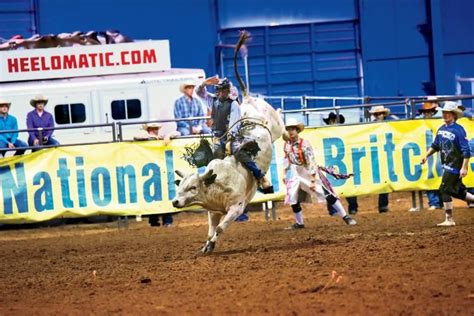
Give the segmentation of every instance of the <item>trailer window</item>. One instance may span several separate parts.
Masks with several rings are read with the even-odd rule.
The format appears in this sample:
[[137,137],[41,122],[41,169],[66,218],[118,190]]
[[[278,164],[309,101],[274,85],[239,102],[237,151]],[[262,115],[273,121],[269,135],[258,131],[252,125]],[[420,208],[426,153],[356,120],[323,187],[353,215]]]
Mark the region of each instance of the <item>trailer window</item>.
[[85,105],[81,103],[73,103],[71,104],[60,104],[55,106],[54,110],[55,116],[55,120],[58,125],[69,124],[76,124],[85,122],[86,118]]
[[111,102],[112,118],[115,120],[133,119],[141,117],[142,113],[141,112],[141,104],[140,100],[136,99],[130,99],[126,100],[116,100]]

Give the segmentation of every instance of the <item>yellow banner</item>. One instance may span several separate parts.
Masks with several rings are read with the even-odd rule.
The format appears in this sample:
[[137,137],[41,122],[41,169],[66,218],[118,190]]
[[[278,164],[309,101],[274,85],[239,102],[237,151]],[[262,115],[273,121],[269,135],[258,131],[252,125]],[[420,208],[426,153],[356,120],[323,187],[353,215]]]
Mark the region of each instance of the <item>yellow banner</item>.
[[[184,172],[196,172],[182,158],[185,147],[197,139],[177,139],[169,146],[164,146],[161,141],[152,141],[64,147],[39,151],[28,155],[5,158],[0,161],[0,223],[47,220],[58,217],[91,216],[100,214],[115,215],[129,215],[167,213],[175,211],[170,202],[174,197],[176,191],[174,170],[178,169]],[[336,189],[342,196],[351,196],[396,191],[436,189],[440,183],[441,167],[436,155],[424,167],[419,164],[422,156],[431,144],[436,130],[443,123],[439,120],[416,120],[349,126],[328,127],[305,130],[301,136],[311,141],[319,164],[336,167],[342,173],[355,173],[354,177],[347,180],[336,180],[328,176]],[[256,194],[254,202],[283,198],[285,191],[282,181],[283,172],[281,168],[283,157],[282,140],[275,142],[275,153],[268,174],[277,192],[271,195]],[[473,153],[474,151],[474,127],[472,121],[464,119],[459,122],[467,131]],[[463,180],[467,186],[474,187],[474,163],[470,163],[468,176]]]

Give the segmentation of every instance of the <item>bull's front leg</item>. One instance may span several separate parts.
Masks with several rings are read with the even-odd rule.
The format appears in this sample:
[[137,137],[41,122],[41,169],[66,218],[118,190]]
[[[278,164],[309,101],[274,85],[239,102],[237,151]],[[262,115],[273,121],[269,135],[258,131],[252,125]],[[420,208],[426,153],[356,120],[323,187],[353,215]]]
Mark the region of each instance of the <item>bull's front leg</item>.
[[206,245],[203,250],[203,253],[209,253],[213,251],[216,242],[219,237],[230,224],[230,223],[234,222],[237,217],[241,215],[244,212],[245,204],[242,202],[231,206],[228,211],[224,218],[220,224],[218,224],[212,237],[208,241]]
[[214,250],[215,244],[215,242],[210,241],[215,234],[216,230],[216,228],[219,223],[222,216],[222,214],[220,213],[216,213],[208,211],[208,239],[205,245],[202,249],[201,251],[206,254],[206,253],[210,253]]

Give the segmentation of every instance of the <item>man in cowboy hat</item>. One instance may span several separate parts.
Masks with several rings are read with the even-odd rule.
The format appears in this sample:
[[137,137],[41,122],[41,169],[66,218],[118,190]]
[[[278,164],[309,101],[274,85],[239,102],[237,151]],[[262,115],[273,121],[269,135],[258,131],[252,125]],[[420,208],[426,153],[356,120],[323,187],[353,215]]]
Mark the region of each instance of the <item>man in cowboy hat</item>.
[[[183,96],[176,100],[174,107],[174,115],[175,119],[179,119],[195,117],[201,117],[205,116],[202,103],[199,99],[194,97],[194,93],[195,83],[191,81],[186,81],[180,85],[179,89]],[[207,125],[205,120],[193,120],[191,121],[177,121],[177,131],[183,136],[201,134],[210,134],[211,131]]]
[[[231,135],[236,134],[239,128],[241,116],[236,90],[227,78],[220,79],[216,77],[212,77],[206,79],[201,85],[197,87],[197,94],[207,102],[212,110],[211,114],[212,122],[212,134],[214,138],[214,157],[220,159],[225,157],[226,146],[228,139],[227,135]],[[272,186],[270,182],[252,159],[248,159],[240,162],[250,171],[257,180],[260,188],[266,193],[272,193]],[[231,149],[234,154],[238,149],[240,144],[236,141],[231,141]],[[215,95],[207,92],[206,86],[215,86],[216,91]]]
[[[348,201],[348,206],[349,214],[353,215],[357,214],[358,210],[358,206],[357,197],[346,197],[347,203]],[[328,125],[337,125],[337,115],[333,112],[331,112],[328,116],[327,118],[323,118],[323,121]],[[330,216],[336,215],[337,213],[338,212],[329,205],[327,205],[328,211]],[[343,115],[339,113],[339,124],[343,124],[345,123],[345,119]]]
[[[18,139],[19,132],[10,132],[8,133],[0,133],[0,156],[4,156],[5,152],[9,150],[15,150],[15,155],[19,155],[23,154],[25,150],[15,148],[27,147],[26,143]],[[0,131],[4,131],[9,130],[14,131],[18,129],[17,119],[13,116],[9,114],[9,110],[11,105],[11,102],[1,99],[0,100]],[[8,150],[3,150],[7,148]]]
[[[425,119],[430,119],[435,117],[438,112],[437,107],[438,109],[438,101],[437,103],[438,98],[434,96],[428,96],[420,109],[418,109],[419,116],[416,118]],[[428,200],[429,210],[441,209],[442,205],[441,202],[441,198],[439,190],[427,190],[426,193]],[[418,208],[410,208],[410,211],[418,211]]]
[[463,127],[456,122],[458,118],[462,117],[463,113],[456,102],[451,101],[447,101],[441,109],[443,118],[445,124],[438,129],[435,139],[420,164],[426,163],[428,157],[439,151],[441,152],[441,161],[444,169],[440,191],[445,211],[445,221],[437,225],[440,226],[456,226],[453,217],[453,207],[452,196],[470,203],[474,202],[474,195],[468,192],[461,179],[466,176],[468,172],[468,165],[471,154],[469,145],[466,133]]
[[[287,192],[285,199],[285,204],[291,205],[295,219],[295,223],[287,229],[300,229],[304,228],[304,221],[301,203],[306,202],[312,202],[313,200],[321,202],[325,201],[330,207],[335,209],[344,222],[349,225],[355,225],[356,221],[347,214],[337,195],[332,188],[329,182],[321,172],[322,169],[316,164],[313,150],[310,142],[301,138],[298,134],[305,129],[303,123],[291,118],[287,121],[286,128],[288,135],[287,140],[284,146],[285,157],[284,166],[285,175],[284,182],[286,186]],[[344,176],[331,173],[335,176]]]
[[369,112],[374,118],[374,122],[375,120],[376,122],[385,120],[390,114],[390,109],[386,108],[382,105],[376,105],[371,108]]
[[162,125],[158,123],[154,122],[151,123],[147,123],[143,124],[142,128],[142,132],[135,136],[134,135],[134,140],[163,140],[163,141],[165,145],[169,145],[171,141],[172,138],[180,137],[180,133],[176,131],[173,132],[165,135],[164,136],[160,134],[160,130],[162,127]]
[[[371,108],[369,112],[374,118],[375,123],[376,122],[381,122],[385,120],[389,117],[390,113],[390,109],[386,108],[382,105],[376,105]],[[378,203],[379,213],[384,213],[388,212],[389,198],[389,194],[387,193],[381,193],[378,197]]]
[[437,107],[438,109],[438,104],[437,99],[436,97],[428,96],[426,102],[423,103],[421,108],[417,110],[420,115],[420,118],[427,119],[435,117],[435,116],[438,112]]
[[43,129],[41,137],[39,131],[30,131],[29,134],[28,144],[31,146],[52,145],[59,145],[59,142],[52,137],[54,130],[54,120],[52,114],[46,111],[45,107],[49,100],[44,96],[38,95],[30,100],[30,104],[35,109],[27,114],[26,123],[28,129],[36,129],[41,128]]
[[[332,112],[330,112],[327,118],[323,118],[323,120],[327,125],[344,124],[345,122],[345,117],[341,114],[337,115],[336,113]],[[339,116],[339,120],[338,122],[338,118]]]

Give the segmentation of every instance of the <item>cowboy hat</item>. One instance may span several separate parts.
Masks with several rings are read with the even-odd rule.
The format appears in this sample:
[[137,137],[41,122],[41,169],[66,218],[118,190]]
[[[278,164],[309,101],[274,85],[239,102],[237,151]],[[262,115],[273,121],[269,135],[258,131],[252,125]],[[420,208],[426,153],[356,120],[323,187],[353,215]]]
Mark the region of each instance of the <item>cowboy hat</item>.
[[8,105],[9,108],[11,104],[11,102],[7,101],[8,100],[2,99],[0,97],[0,105]]
[[[330,112],[327,118],[323,118],[323,121],[327,124],[329,124],[331,120],[337,120],[337,114],[333,112]],[[345,122],[345,117],[341,114],[339,114],[339,124],[344,124]]]
[[196,85],[196,83],[190,80],[189,80],[187,81],[186,81],[180,84],[179,89],[181,93],[184,93],[184,89],[189,86],[191,86],[195,87]]
[[30,105],[34,107],[35,107],[37,102],[44,102],[45,104],[45,106],[48,102],[48,98],[42,95],[38,95],[36,96],[30,100]]
[[154,123],[147,123],[143,124],[143,129],[146,130],[147,130],[151,128],[155,128],[159,129],[163,126],[161,124],[153,122]]
[[463,116],[463,112],[462,110],[459,106],[461,105],[453,101],[445,101],[443,107],[439,107],[438,110],[440,110],[443,112],[451,112],[455,114],[458,118]]
[[390,115],[390,109],[386,108],[382,105],[375,105],[377,106],[373,106],[370,110],[369,113],[373,115],[379,113],[383,113],[385,117],[389,115]]
[[438,104],[437,99],[436,97],[428,97],[424,103],[423,103],[421,108],[419,109],[418,110],[419,113],[431,111],[435,111],[433,112],[437,113]]
[[286,123],[285,126],[285,128],[292,127],[296,127],[298,131],[299,132],[303,131],[305,127],[303,123],[299,121],[295,118],[289,118]]

